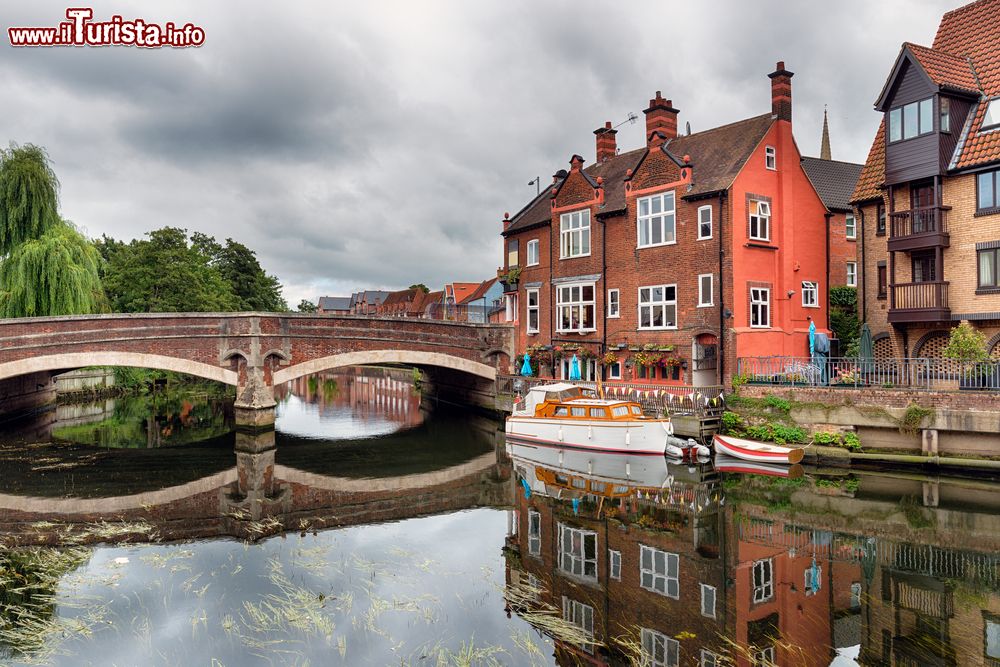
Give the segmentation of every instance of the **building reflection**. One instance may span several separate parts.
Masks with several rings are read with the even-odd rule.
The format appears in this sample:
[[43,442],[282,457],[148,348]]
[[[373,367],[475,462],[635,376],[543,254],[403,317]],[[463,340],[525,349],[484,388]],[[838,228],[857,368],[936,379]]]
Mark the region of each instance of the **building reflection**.
[[640,458],[509,446],[517,487],[505,551],[509,608],[553,639],[558,665],[830,665],[840,649],[852,649],[861,665],[1000,665],[1000,543],[996,485],[970,482],[933,483],[871,475],[832,477],[812,474],[799,479],[717,473],[708,466],[677,466]]
[[276,400],[286,400],[290,396],[294,396],[306,403],[315,406],[322,412],[349,410],[360,420],[375,420],[392,423],[402,428],[416,426],[424,419],[421,410],[421,394],[415,390],[413,371],[408,369],[353,367],[301,377],[275,388]]

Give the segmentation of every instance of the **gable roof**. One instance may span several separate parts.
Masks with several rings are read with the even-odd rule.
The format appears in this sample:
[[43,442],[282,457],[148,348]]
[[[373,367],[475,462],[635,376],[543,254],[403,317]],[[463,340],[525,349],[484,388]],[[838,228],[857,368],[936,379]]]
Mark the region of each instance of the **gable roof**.
[[[727,189],[733,182],[744,164],[771,126],[774,120],[771,114],[767,113],[693,134],[672,138],[663,145],[665,152],[679,162],[685,155],[689,155],[694,168],[692,188],[683,196],[694,197]],[[648,148],[644,147],[613,156],[604,161],[586,167],[582,173],[594,184],[598,177],[603,178],[604,200],[603,215],[624,211],[626,207],[625,180],[628,170],[636,168],[646,154]],[[534,198],[512,218],[511,222],[503,232],[504,236],[538,226],[549,224],[551,220],[551,194],[553,186],[549,186]]]
[[317,308],[328,311],[338,310],[342,310],[346,311],[350,309],[351,305],[351,297],[335,297],[323,296],[318,299]]
[[884,182],[885,168],[885,123],[884,116],[879,125],[874,141],[858,178],[854,192],[851,198],[851,202],[862,202],[882,197],[882,186]]
[[480,283],[462,282],[454,282],[446,285],[446,292],[450,289],[452,295],[456,304],[460,304],[479,287]]
[[477,300],[483,299],[492,286],[497,282],[498,278],[495,277],[488,279],[479,284],[475,290],[458,303],[470,303]]
[[808,178],[813,185],[827,209],[831,211],[846,211],[851,209],[851,199],[863,167],[862,164],[809,157],[802,157],[802,166]]
[[387,295],[382,303],[383,306],[387,307],[396,305],[409,303],[413,301],[418,290],[419,289],[414,288],[393,292]]
[[[934,84],[940,87],[979,98],[980,102],[972,106],[949,164],[950,169],[964,169],[1000,161],[1000,130],[980,131],[985,113],[987,100],[1000,96],[1000,19],[1000,0],[979,0],[945,13],[938,28],[933,44],[930,48],[904,42],[901,53],[910,53]],[[853,199],[859,201],[880,195],[872,187],[877,178],[877,188],[883,183],[885,162],[884,128],[880,126]],[[879,173],[877,177],[872,172],[876,169]]]

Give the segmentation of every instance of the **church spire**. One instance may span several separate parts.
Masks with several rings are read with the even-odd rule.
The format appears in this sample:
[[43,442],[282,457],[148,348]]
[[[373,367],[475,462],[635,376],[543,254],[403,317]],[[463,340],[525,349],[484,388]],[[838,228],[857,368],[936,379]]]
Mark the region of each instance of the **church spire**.
[[831,160],[831,150],[826,105],[824,105],[824,116],[820,157],[822,160]]

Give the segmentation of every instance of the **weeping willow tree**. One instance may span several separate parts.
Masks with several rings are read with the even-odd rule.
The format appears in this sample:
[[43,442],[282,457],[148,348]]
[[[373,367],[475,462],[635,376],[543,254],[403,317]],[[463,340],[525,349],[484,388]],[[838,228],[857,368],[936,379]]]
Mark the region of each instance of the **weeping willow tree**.
[[13,146],[0,152],[0,317],[24,317],[91,313],[107,308],[99,276],[100,256],[95,247],[77,231],[72,224],[60,218],[58,212],[58,181],[43,149],[31,145]]
[[28,144],[23,146],[12,145],[8,150],[0,149],[0,257],[6,255],[16,246],[26,241],[37,238],[59,221],[58,210],[58,180],[50,165],[47,154],[42,148]]
[[49,316],[90,313],[104,309],[104,297],[99,278],[100,255],[94,246],[68,222],[60,221],[39,237],[19,244],[0,263],[0,317],[16,317]]

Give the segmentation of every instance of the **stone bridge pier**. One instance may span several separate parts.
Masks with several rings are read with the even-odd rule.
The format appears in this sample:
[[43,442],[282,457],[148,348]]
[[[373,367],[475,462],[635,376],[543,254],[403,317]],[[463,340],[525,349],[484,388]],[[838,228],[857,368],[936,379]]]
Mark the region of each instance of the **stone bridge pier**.
[[[424,370],[431,380],[430,390],[441,400],[493,408],[496,375],[510,370],[513,348],[513,329],[507,325],[464,323],[411,318],[403,319],[287,313],[142,313],[0,320],[0,387],[33,387],[51,374],[88,366],[129,366],[176,371],[236,386],[237,421],[246,426],[266,426],[274,421],[274,387],[302,376],[348,366],[379,364],[412,366]],[[7,405],[25,406],[14,390],[0,396],[0,414],[8,412]]]

